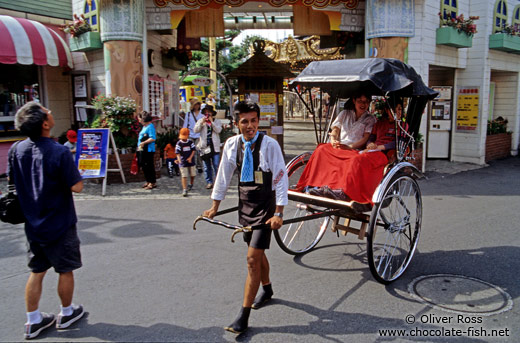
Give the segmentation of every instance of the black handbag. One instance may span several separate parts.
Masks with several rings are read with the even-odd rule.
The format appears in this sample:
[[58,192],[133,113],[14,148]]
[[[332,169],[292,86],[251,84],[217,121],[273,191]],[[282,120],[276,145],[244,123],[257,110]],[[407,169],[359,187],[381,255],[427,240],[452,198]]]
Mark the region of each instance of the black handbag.
[[4,196],[0,198],[0,221],[12,224],[17,224],[24,223],[26,220],[21,207],[16,191],[12,174],[12,165],[11,160],[13,157],[14,151],[16,147],[17,142],[11,150],[9,156],[10,169],[10,173],[8,185],[8,193]]
[[12,224],[17,224],[24,223],[26,219],[22,211],[22,209],[15,190],[14,189],[14,185],[9,185],[9,190],[8,194],[0,198],[0,221]]

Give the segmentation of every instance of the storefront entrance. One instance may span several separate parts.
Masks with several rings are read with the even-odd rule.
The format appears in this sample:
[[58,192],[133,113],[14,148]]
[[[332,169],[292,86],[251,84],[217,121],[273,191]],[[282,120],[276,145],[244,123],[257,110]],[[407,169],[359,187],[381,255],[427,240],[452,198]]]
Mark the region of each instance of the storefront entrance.
[[439,96],[434,100],[430,102],[427,115],[428,120],[427,139],[427,153],[426,157],[430,159],[449,159],[451,150],[451,137],[454,119],[453,92],[455,69],[432,66],[430,66],[429,73],[429,86],[439,92]]

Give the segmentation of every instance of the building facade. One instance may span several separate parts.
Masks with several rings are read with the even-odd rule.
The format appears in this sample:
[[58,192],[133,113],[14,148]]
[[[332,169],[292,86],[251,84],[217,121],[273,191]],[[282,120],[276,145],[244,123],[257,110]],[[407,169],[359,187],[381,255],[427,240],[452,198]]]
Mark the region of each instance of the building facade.
[[[134,97],[144,109],[150,110],[157,118],[158,125],[167,126],[174,124],[177,110],[178,68],[165,58],[165,52],[181,48],[179,39],[222,36],[225,28],[286,28],[292,26],[296,35],[329,35],[339,32],[365,32],[364,57],[398,58],[413,66],[427,84],[438,89],[443,96],[429,106],[423,118],[421,132],[424,138],[424,161],[440,158],[455,161],[484,164],[488,120],[500,117],[508,120],[507,130],[511,132],[511,155],[518,155],[520,124],[519,87],[520,53],[505,43],[509,37],[517,41],[520,37],[496,33],[505,26],[520,23],[520,0],[424,0],[358,1],[344,0],[327,3],[322,1],[280,0],[239,1],[227,0],[216,2],[191,0],[73,0],[73,12],[96,18],[97,30],[101,31],[102,48],[85,52],[74,57],[75,70],[89,72],[93,94],[98,92]],[[479,16],[475,22],[478,31],[472,35],[461,34],[456,29],[442,27],[440,13],[446,18]],[[452,32],[465,42],[450,41]],[[496,42],[501,37],[504,42]]]

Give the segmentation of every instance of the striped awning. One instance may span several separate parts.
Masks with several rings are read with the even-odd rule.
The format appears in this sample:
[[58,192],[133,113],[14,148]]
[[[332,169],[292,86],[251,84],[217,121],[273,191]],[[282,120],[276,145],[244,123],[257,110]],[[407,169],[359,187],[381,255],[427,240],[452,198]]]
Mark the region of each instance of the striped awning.
[[3,15],[0,15],[0,63],[9,64],[14,64],[16,63],[28,65],[32,64],[68,67],[73,68],[72,57],[69,48],[63,39],[53,30],[38,22],[30,20]]

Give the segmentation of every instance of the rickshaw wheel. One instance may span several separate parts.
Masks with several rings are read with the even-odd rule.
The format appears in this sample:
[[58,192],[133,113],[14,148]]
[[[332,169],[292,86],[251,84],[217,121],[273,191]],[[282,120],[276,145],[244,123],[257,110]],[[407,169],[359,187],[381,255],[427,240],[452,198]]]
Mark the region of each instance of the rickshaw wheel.
[[367,233],[367,254],[370,270],[375,279],[381,283],[388,284],[401,276],[408,266],[416,250],[420,233],[422,217],[422,202],[420,189],[416,181],[408,175],[398,174],[389,184],[380,203],[376,204],[372,210],[370,224]]
[[[329,217],[306,221],[303,221],[291,224],[284,225],[278,230],[275,229],[273,233],[278,244],[282,250],[289,254],[296,255],[305,253],[311,250],[316,246],[323,236],[327,228],[330,221]],[[287,170],[289,181],[289,188],[293,188],[297,183],[312,153],[306,152],[296,157],[288,163]],[[323,209],[296,202],[289,200],[288,205],[284,209],[284,219],[300,217],[314,213]]]
[[[284,225],[279,229],[274,231],[274,235],[277,242],[282,250],[289,254],[296,255],[305,253],[313,249],[319,242],[327,229],[330,219],[329,217],[325,217],[312,220],[302,221],[290,224]],[[289,201],[289,203],[284,210],[284,218],[293,218],[300,217],[311,214],[320,209],[314,209],[302,203],[297,203],[293,201]]]

